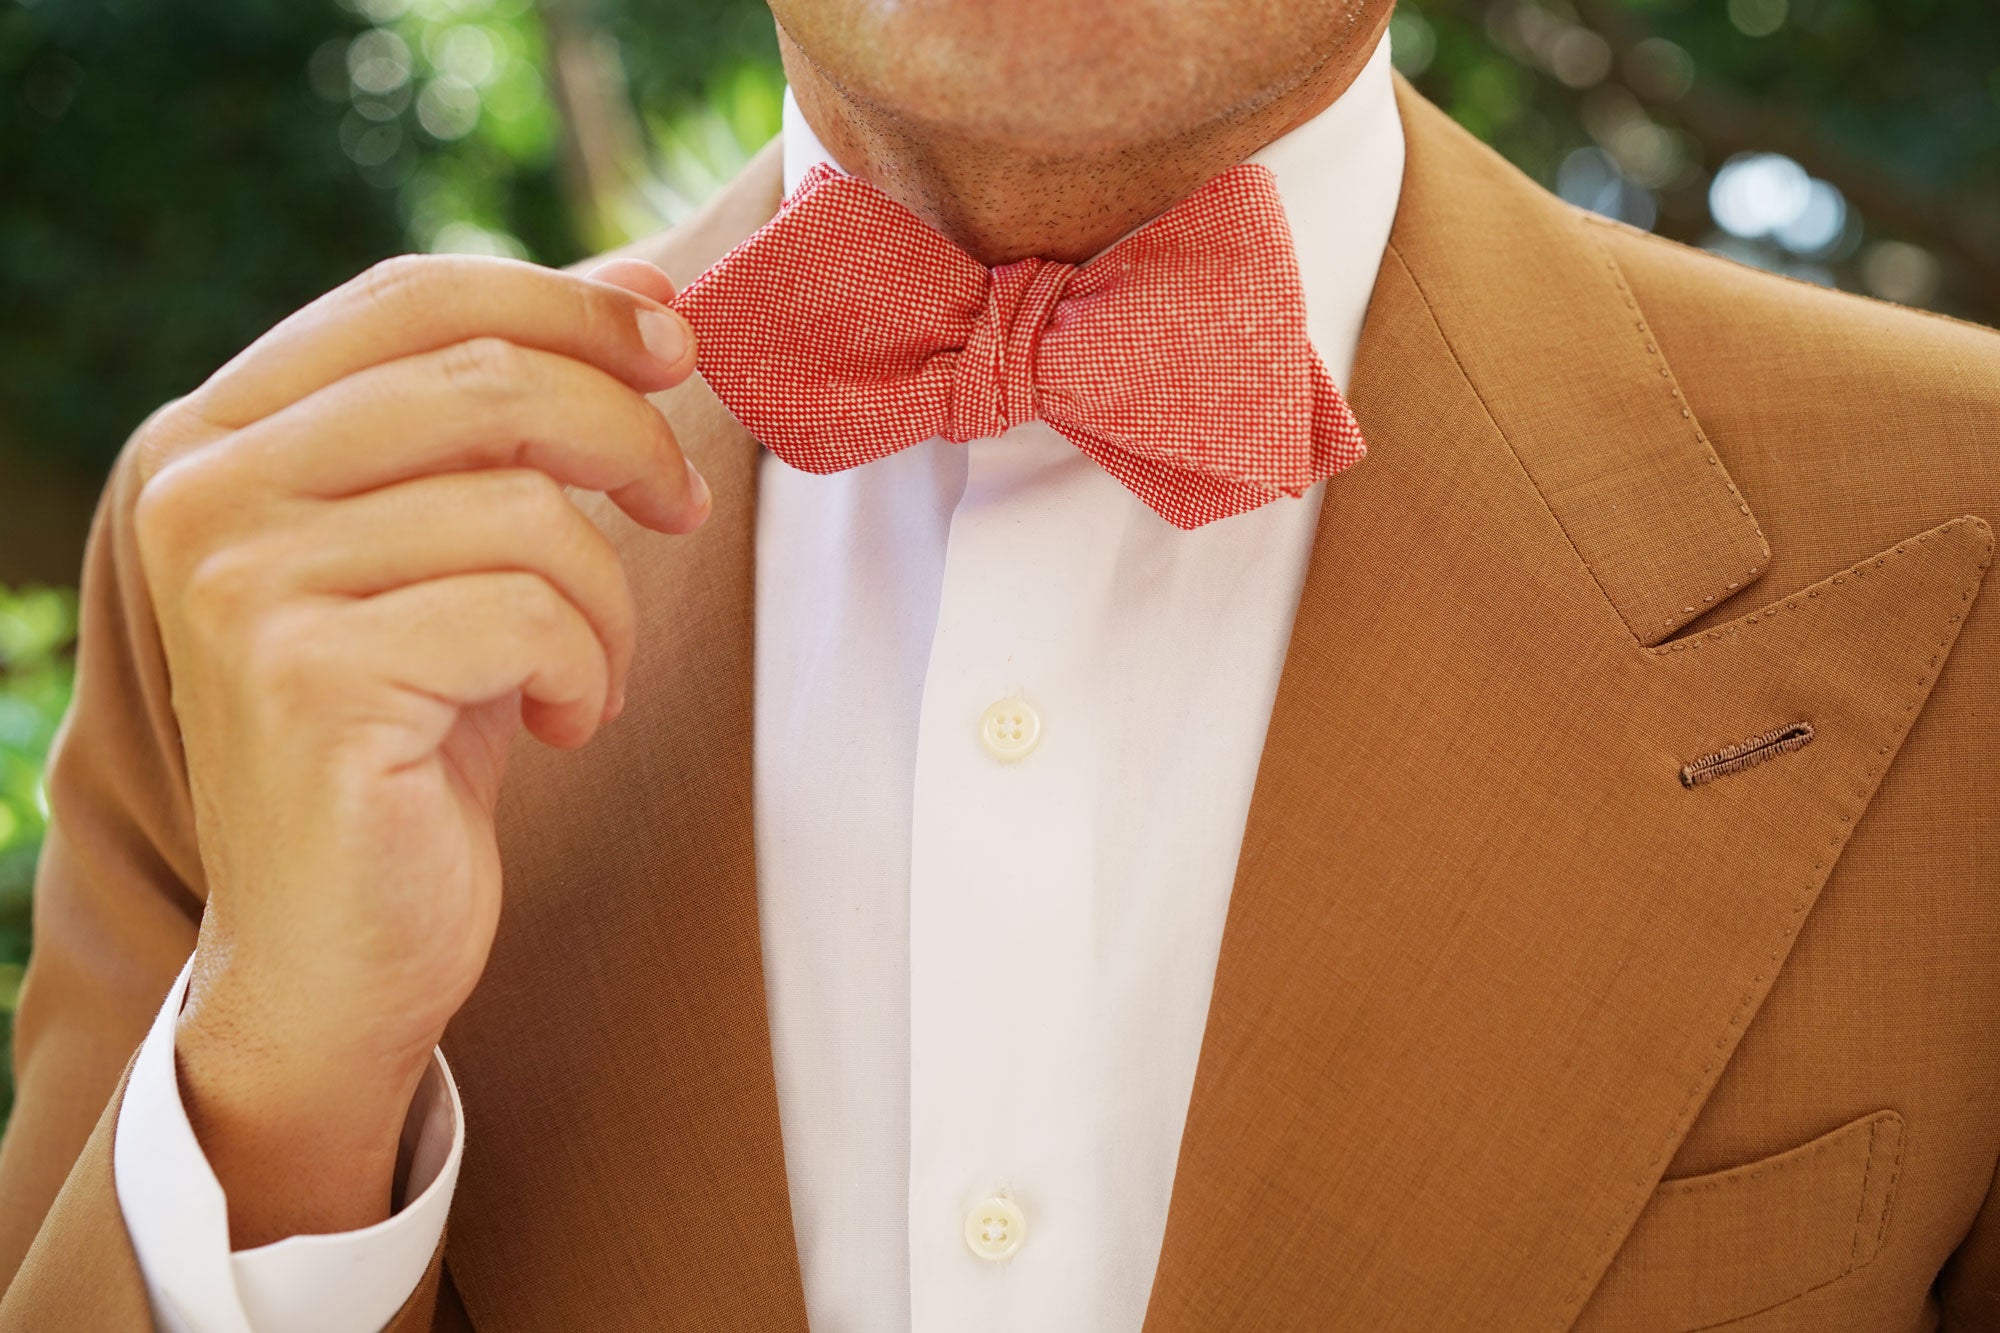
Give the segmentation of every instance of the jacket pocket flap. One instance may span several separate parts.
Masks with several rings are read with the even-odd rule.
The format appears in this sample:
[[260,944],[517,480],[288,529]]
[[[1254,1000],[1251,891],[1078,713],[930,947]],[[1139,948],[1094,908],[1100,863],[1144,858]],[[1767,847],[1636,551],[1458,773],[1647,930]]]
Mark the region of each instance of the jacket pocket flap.
[[1639,1330],[1700,1330],[1766,1310],[1849,1274],[1874,1259],[1885,1234],[1903,1147],[1904,1121],[1895,1111],[1883,1110],[1853,1121],[1797,1148],[1723,1171],[1661,1182],[1590,1302],[1583,1326]]

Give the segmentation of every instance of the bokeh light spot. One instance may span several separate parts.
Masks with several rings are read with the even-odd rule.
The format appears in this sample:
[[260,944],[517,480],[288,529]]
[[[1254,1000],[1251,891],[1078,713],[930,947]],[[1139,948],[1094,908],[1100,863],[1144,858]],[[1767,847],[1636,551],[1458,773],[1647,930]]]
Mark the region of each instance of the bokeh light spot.
[[1924,305],[1937,294],[1941,276],[1939,261],[1928,250],[1905,242],[1889,240],[1873,244],[1861,258],[1861,276],[1869,291],[1884,299],[1907,305]]
[[412,69],[412,55],[406,42],[394,32],[378,28],[358,34],[347,49],[347,68],[354,89],[361,93],[386,94],[408,83]]
[[480,109],[480,98],[476,89],[461,80],[446,76],[429,81],[417,98],[417,118],[424,129],[436,139],[447,141],[463,138],[477,125]]
[[467,221],[459,220],[447,223],[438,229],[430,244],[430,250],[435,253],[472,254],[516,258],[525,257],[525,249],[516,238],[506,233],[482,227]]
[[1727,9],[1731,23],[1746,36],[1759,37],[1771,35],[1784,25],[1788,12],[1788,0],[1729,0]]
[[1832,249],[1842,238],[1847,221],[1847,204],[1840,191],[1825,181],[1815,179],[1810,181],[1805,205],[1792,220],[1773,229],[1772,236],[1786,248],[1800,254],[1817,255]]
[[1767,236],[1799,219],[1811,202],[1811,178],[1795,161],[1778,153],[1737,154],[1722,166],[1711,185],[1709,197],[1710,210],[1718,225],[1735,236],[1750,238]]
[[1558,79],[1570,87],[1579,89],[1591,87],[1599,83],[1609,74],[1612,64],[1612,53],[1609,44],[1596,33],[1580,27],[1569,27],[1551,43],[1548,55],[1548,66]]
[[1557,192],[1563,199],[1591,211],[1649,231],[1657,220],[1657,202],[1650,191],[1625,177],[1611,156],[1599,147],[1585,147],[1573,151],[1564,158],[1557,172]]
[[1637,92],[1656,101],[1669,102],[1677,100],[1691,90],[1695,75],[1695,65],[1692,56],[1682,47],[1669,39],[1654,37],[1639,41],[1626,56],[1625,74]]
[[1436,52],[1436,34],[1430,23],[1416,10],[1400,5],[1391,16],[1390,39],[1393,65],[1407,78],[1416,78],[1430,67]]
[[380,166],[396,156],[402,141],[401,127],[393,121],[382,123],[373,122],[355,111],[350,111],[343,121],[340,132],[342,147],[352,161],[364,168]]
[[440,71],[475,87],[481,87],[491,82],[501,70],[502,53],[490,33],[480,26],[469,24],[457,24],[443,30],[435,45],[434,63]]

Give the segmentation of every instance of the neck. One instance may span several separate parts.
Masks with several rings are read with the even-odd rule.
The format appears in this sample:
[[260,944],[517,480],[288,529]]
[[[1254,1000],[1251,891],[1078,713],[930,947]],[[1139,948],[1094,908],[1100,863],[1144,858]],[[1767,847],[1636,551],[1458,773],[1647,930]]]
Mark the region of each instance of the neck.
[[1164,210],[1206,181],[1327,108],[1351,85],[1384,33],[1388,7],[1348,30],[1340,44],[1302,77],[1194,126],[1157,139],[1098,144],[1029,145],[911,120],[835,81],[779,29],[785,72],[801,111],[829,153],[848,172],[868,179],[979,261],[991,267],[1032,256],[1081,263]]

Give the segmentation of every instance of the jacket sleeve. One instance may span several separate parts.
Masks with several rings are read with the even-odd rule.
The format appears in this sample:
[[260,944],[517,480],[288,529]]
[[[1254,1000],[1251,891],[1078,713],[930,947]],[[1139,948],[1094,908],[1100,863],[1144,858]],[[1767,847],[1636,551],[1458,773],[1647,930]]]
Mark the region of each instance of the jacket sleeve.
[[[205,892],[183,755],[164,656],[139,559],[133,516],[138,491],[134,444],[120,451],[95,512],[83,556],[75,694],[52,743],[46,778],[50,820],[36,875],[33,951],[20,999],[14,1036],[16,1102],[0,1154],[0,1331],[80,1327],[117,1333],[153,1327],[144,1282],[122,1221],[113,1180],[113,1147],[122,1076],[193,945]],[[405,1333],[430,1328],[440,1259],[433,1254],[431,1272],[390,1328]]]

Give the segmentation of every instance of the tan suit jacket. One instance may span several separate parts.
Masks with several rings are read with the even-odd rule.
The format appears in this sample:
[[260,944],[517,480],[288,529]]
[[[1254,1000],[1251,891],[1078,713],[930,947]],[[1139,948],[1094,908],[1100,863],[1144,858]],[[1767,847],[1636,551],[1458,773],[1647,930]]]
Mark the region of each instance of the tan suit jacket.
[[[1241,855],[1146,1329],[2000,1330],[2000,606],[1979,595],[2000,503],[2000,336],[1762,274],[1584,215],[1543,193],[1400,84],[1409,156],[1400,210],[1367,320],[1351,394],[1371,455],[1330,483]],[[626,715],[589,748],[567,753],[522,740],[498,812],[508,900],[489,969],[446,1039],[468,1117],[465,1164],[439,1261],[395,1328],[799,1330],[804,1321],[763,996],[751,830],[753,444],[697,383],[661,400],[719,497],[711,523],[685,540],[642,531],[596,494],[575,496],[623,551],[645,619]],[[35,958],[17,1029],[21,1098],[0,1164],[0,1327],[141,1329],[147,1303],[115,1201],[110,1149],[120,1073],[192,943],[204,887],[162,657],[134,553],[130,458],[113,473],[88,546],[78,699],[55,750]],[[772,212],[780,183],[772,148],[696,221],[639,249],[685,281]],[[1811,743],[1690,787],[1682,766],[1753,735],[1804,722]]]

